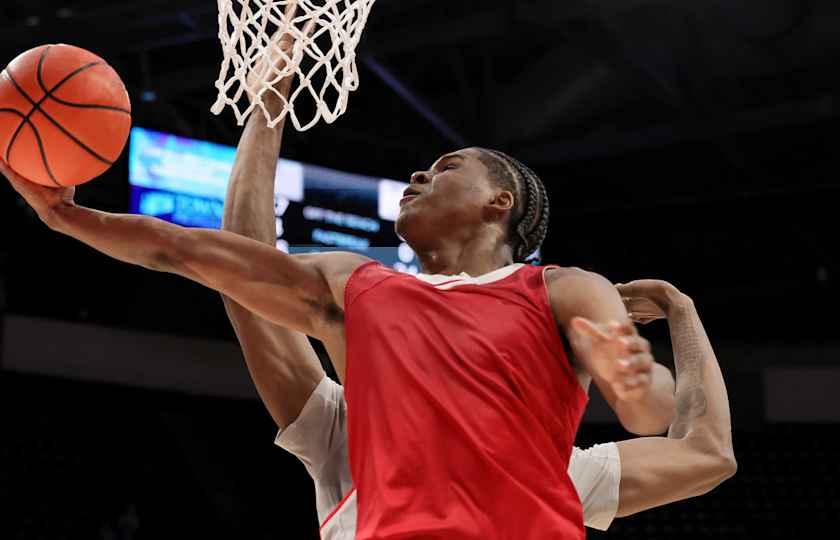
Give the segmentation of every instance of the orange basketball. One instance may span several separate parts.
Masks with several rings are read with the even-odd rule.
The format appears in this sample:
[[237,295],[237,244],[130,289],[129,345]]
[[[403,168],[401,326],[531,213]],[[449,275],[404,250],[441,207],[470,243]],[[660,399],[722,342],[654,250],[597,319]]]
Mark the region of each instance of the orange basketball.
[[0,74],[0,157],[17,173],[33,182],[52,187],[78,185],[89,181],[105,172],[121,154],[129,134],[131,122],[130,100],[119,75],[101,58],[86,50],[68,45],[60,44],[36,47],[18,56]]

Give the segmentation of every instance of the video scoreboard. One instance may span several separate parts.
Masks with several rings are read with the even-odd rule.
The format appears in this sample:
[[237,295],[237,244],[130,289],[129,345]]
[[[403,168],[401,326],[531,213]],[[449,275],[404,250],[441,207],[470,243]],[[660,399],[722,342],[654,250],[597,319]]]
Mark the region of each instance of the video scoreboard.
[[[395,233],[394,226],[399,210],[399,201],[407,184],[389,179],[369,177],[280,158],[276,168],[274,205],[277,248],[290,253],[336,250],[355,251],[377,259],[401,271],[416,273],[419,267],[415,254]],[[160,218],[184,226],[220,229],[229,176],[233,166],[236,148],[139,128],[132,128],[129,155],[130,211]]]

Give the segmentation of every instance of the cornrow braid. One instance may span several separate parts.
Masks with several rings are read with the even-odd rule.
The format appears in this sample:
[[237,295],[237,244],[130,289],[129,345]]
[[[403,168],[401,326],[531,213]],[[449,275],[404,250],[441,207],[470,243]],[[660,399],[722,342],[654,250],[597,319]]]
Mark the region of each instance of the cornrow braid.
[[479,150],[491,157],[503,167],[495,167],[485,162],[492,175],[515,191],[516,203],[511,222],[511,245],[515,262],[527,262],[529,256],[541,246],[547,233],[550,213],[547,191],[539,176],[528,167],[516,159],[500,151],[482,148]]

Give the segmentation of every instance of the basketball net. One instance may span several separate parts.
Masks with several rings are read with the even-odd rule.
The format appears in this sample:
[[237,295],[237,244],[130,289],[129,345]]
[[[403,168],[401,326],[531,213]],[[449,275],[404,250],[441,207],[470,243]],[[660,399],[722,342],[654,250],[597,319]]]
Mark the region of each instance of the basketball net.
[[[238,124],[242,125],[255,108],[261,109],[270,127],[274,127],[288,115],[297,131],[306,131],[322,120],[330,124],[346,111],[349,93],[357,89],[359,82],[355,59],[355,52],[374,0],[219,0],[219,33],[223,54],[219,77],[215,85],[218,90],[218,98],[211,111],[218,116],[228,105],[234,111]],[[287,99],[275,87],[282,80],[295,74],[298,82]],[[270,112],[264,101],[267,92],[275,93],[283,104],[280,112]],[[301,100],[310,101],[314,107],[304,106],[312,117],[305,125],[294,108]]]

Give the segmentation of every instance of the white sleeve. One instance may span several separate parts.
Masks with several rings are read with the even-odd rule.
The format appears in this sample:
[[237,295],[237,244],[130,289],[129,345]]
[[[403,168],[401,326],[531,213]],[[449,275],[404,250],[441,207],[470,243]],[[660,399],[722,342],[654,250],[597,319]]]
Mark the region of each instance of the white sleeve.
[[343,387],[326,376],[320,382],[293,423],[278,433],[274,443],[297,457],[304,465],[316,484],[316,504],[320,520],[324,520],[329,513],[352,489],[347,443],[346,410]]
[[595,446],[583,451],[574,446],[570,461],[568,471],[577,491],[584,510],[584,521],[586,526],[603,531],[607,530],[615,517],[618,509],[621,468],[619,452],[616,443],[610,443]]

